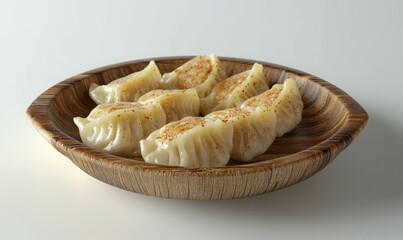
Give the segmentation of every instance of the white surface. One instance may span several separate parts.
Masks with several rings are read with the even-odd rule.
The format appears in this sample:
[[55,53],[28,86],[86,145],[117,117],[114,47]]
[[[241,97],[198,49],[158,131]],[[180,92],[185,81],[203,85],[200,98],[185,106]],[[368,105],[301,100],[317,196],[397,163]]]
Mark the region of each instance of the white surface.
[[[147,238],[174,239],[241,239],[258,238],[303,239],[403,239],[403,158],[400,152],[403,147],[402,101],[403,79],[403,27],[403,1],[230,1],[64,1],[12,1],[0,0],[0,71],[2,111],[0,121],[2,135],[0,139],[1,158],[0,163],[0,239],[143,239]],[[262,60],[289,66],[317,75],[340,87],[357,100],[369,113],[370,119],[365,131],[329,166],[308,180],[277,192],[256,197],[229,201],[185,201],[161,199],[128,192],[105,184],[87,175],[47,143],[34,128],[23,112],[37,96],[49,87],[70,76],[97,67],[123,61],[157,56],[197,54],[215,52],[219,55]]]

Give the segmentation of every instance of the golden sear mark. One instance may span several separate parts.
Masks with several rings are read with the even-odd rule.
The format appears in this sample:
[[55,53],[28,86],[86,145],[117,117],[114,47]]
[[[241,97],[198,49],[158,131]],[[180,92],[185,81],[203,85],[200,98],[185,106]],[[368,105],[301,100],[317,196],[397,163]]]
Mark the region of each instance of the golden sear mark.
[[90,114],[88,118],[92,119],[96,119],[102,116],[104,116],[111,113],[115,111],[126,109],[128,110],[135,111],[145,108],[143,104],[138,103],[122,102],[119,102],[115,103],[111,103],[98,105]]
[[246,71],[241,73],[240,73],[233,76],[225,80],[220,82],[216,85],[214,90],[216,94],[214,97],[215,101],[221,102],[227,98],[228,94],[229,94],[238,86],[244,81],[246,80],[248,76],[250,71]]
[[268,90],[265,92],[248,100],[244,103],[244,106],[247,107],[255,108],[261,106],[266,106],[264,107],[271,106],[278,97],[282,91],[284,86],[282,84],[280,85],[275,85],[272,89]]
[[223,122],[227,122],[231,118],[237,117],[238,118],[244,118],[250,115],[251,113],[245,110],[238,108],[232,108],[224,110],[215,112],[214,112],[208,116],[212,120],[220,120]]
[[205,56],[200,56],[189,62],[177,69],[175,71],[178,77],[178,81],[177,84],[178,88],[183,89],[192,88],[204,82],[212,71],[213,67],[211,60]]
[[189,117],[167,125],[162,129],[161,135],[156,139],[158,139],[166,141],[171,141],[178,137],[180,135],[193,128],[198,126],[202,126],[202,127],[206,124],[206,120],[204,118],[200,117]]

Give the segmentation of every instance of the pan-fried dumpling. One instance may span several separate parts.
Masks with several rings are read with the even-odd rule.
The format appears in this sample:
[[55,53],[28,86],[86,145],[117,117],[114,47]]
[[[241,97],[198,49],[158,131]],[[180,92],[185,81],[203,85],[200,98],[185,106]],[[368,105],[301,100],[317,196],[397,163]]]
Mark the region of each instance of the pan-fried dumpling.
[[200,100],[197,93],[196,89],[192,88],[193,89],[177,90],[154,90],[142,96],[137,102],[144,103],[149,103],[160,104],[164,110],[167,118],[167,123],[179,120],[187,116],[198,116],[200,111]]
[[211,93],[208,97],[201,99],[201,112],[205,115],[212,112],[229,108],[236,107],[240,107],[243,102],[248,99],[252,97],[262,93],[268,89],[268,85],[263,74],[263,65],[255,63],[251,69],[238,74],[234,75],[227,79],[216,84]]
[[246,101],[242,104],[241,108],[252,111],[261,106],[273,107],[274,110],[277,116],[277,138],[282,136],[296,127],[302,118],[303,103],[301,97],[298,87],[296,83],[293,79],[290,78],[285,80],[284,84],[278,84],[274,85],[271,89],[257,96],[253,97]]
[[144,94],[152,90],[160,88],[160,83],[161,75],[157,66],[154,61],[151,61],[147,67],[140,71],[115,80],[106,85],[100,86],[94,83],[91,84],[89,92],[90,96],[95,103],[100,104],[118,102],[132,102],[136,101]]
[[162,87],[165,89],[181,89],[196,88],[198,93],[199,97],[204,97],[209,94],[216,83],[226,78],[226,74],[218,58],[214,53],[209,55],[202,55],[194,58],[184,64],[175,70],[169,73],[164,74],[161,80]]
[[258,108],[251,112],[237,108],[231,108],[226,110],[216,111],[204,117],[213,120],[219,120],[225,123],[232,122],[234,130],[233,137],[233,148],[231,154],[231,159],[248,162],[256,156],[263,154],[267,150],[274,140],[276,136],[276,130],[277,118],[275,112],[270,108]]
[[84,144],[100,151],[125,157],[141,156],[139,141],[146,138],[150,133],[162,127],[166,122],[166,116],[161,106],[157,104],[146,104],[123,102],[118,103],[102,104],[93,109],[87,118],[76,117],[74,120],[79,129],[80,136]]
[[231,124],[227,124],[220,121],[213,121],[200,117],[186,117],[185,119],[170,123],[158,130],[150,134],[148,138],[140,141],[142,156],[146,162],[151,163],[173,166],[179,166],[189,168],[216,167],[221,167],[226,165],[230,158],[230,154],[232,147],[233,128]]

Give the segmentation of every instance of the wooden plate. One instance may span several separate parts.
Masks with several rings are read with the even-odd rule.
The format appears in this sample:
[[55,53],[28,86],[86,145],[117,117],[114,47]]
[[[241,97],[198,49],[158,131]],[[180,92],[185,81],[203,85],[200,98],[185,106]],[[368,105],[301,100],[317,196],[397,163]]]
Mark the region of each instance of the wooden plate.
[[[88,93],[90,83],[104,84],[144,68],[150,60],[155,60],[162,74],[173,70],[192,57],[170,57],[164,58],[137,60],[108,66],[77,75],[61,82],[48,89],[35,100],[27,110],[28,115],[37,129],[56,149],[69,158],[86,173],[102,181],[117,187],[138,193],[167,198],[190,199],[229,199],[246,197],[266,193],[286,187],[306,179],[323,168],[351,143],[364,127],[368,119],[367,113],[355,100],[338,88],[323,80],[303,72],[274,64],[259,62],[264,65],[264,73],[270,85],[281,82],[290,77],[296,79],[302,95],[304,104],[303,119],[296,129],[275,141],[265,154],[257,157],[255,162],[246,164],[232,161],[227,167],[215,168],[188,169],[162,166],[145,163],[141,158],[129,159],[102,153],[88,147],[81,142],[77,128],[73,122],[73,117],[79,116],[86,117],[95,106]],[[250,69],[255,61],[229,58],[220,58],[226,66],[229,75]]]

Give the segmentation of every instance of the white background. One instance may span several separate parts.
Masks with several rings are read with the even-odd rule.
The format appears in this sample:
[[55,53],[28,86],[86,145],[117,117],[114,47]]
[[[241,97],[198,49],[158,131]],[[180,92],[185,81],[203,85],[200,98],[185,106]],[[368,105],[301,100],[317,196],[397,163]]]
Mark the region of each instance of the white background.
[[[261,238],[300,239],[403,239],[403,113],[402,109],[403,97],[403,1],[128,1],[86,1],[80,0],[58,1],[0,0],[0,78],[1,84],[0,191],[0,239],[244,239]],[[161,199],[128,192],[105,184],[87,175],[47,143],[34,128],[24,113],[29,104],[43,91],[62,80],[86,70],[123,61],[168,55],[193,55],[215,52],[219,55],[260,60],[281,64],[302,70],[323,78],[339,87],[355,98],[369,112],[370,120],[364,132],[329,166],[308,180],[283,190],[256,197],[226,201],[186,201]]]

